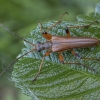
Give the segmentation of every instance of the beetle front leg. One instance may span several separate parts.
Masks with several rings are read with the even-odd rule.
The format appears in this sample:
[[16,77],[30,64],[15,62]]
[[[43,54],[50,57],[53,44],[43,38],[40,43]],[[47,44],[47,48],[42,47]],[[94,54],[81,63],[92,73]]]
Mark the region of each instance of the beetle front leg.
[[61,23],[62,19],[65,14],[68,14],[68,12],[66,12],[62,14],[59,21],[58,21],[54,24],[48,28],[47,27],[46,31],[51,29],[53,27],[60,23]]
[[51,40],[52,36],[52,35],[46,32],[47,31],[42,32],[42,25],[39,21],[40,29],[44,38],[48,40]]
[[43,32],[42,34],[44,38],[48,39],[46,40],[51,40],[52,36],[52,35],[46,32]]
[[42,67],[45,57],[50,55],[51,51],[49,51],[45,53],[43,57],[38,71],[35,77],[32,82],[34,82],[38,79],[37,78],[39,75],[41,71]]

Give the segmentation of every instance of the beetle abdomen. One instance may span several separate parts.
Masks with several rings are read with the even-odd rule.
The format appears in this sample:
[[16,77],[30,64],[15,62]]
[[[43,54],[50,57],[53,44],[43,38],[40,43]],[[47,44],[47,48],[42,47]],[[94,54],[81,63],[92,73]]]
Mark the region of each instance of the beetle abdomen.
[[67,37],[53,36],[52,39],[52,44],[53,42],[52,48],[52,52],[58,52],[72,49],[77,48],[84,48],[92,46],[95,46],[99,44],[100,42],[100,40],[99,40],[95,38],[81,37]]

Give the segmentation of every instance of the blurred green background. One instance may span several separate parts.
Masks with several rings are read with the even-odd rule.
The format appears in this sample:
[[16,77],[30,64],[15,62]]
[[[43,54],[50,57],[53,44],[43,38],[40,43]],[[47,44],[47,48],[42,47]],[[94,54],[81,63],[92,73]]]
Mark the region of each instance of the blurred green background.
[[[87,14],[95,11],[95,6],[100,0],[25,0],[0,0],[0,22],[11,30],[23,37],[27,37],[29,36],[32,29],[35,29],[39,21],[43,22],[51,20],[59,20],[60,17],[66,10],[69,14],[63,17],[64,20],[73,21],[77,21],[76,18],[77,15],[82,14]],[[11,34],[7,32],[2,28],[0,26],[0,73],[9,63],[15,59],[17,55],[21,52],[21,48],[24,47],[23,43],[24,42]],[[13,70],[13,67],[10,67],[0,78],[0,100],[30,100],[30,98],[22,94],[20,90],[16,89],[13,82],[11,82],[11,70]]]

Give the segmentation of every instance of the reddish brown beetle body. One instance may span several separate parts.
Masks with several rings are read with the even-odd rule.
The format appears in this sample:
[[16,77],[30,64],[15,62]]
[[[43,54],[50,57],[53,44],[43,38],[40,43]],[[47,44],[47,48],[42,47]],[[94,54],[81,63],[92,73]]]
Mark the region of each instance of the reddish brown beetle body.
[[41,52],[39,51],[44,50],[51,50],[53,52],[59,52],[67,50],[71,50],[77,48],[83,48],[97,46],[100,42],[100,40],[96,38],[82,37],[71,37],[57,36],[52,36],[50,40],[48,41],[43,43],[39,42],[36,44],[36,47],[37,51]]

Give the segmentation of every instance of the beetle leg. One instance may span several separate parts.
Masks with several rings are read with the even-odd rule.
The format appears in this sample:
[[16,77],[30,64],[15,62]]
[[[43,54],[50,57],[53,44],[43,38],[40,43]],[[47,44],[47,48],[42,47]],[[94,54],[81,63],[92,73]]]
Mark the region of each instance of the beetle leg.
[[48,40],[51,40],[52,36],[52,35],[46,32],[47,31],[42,32],[42,24],[39,22],[38,24],[40,25],[40,29],[44,38]]
[[46,40],[51,40],[52,36],[52,35],[46,32],[43,32],[42,34],[44,38],[48,39]]
[[96,23],[100,23],[97,21],[95,21],[87,25],[77,26],[68,26],[68,28],[89,28],[92,24]]
[[71,37],[70,34],[68,27],[65,29],[65,30],[67,37]]
[[58,54],[59,55],[59,59],[61,63],[64,63],[64,59],[60,51]]
[[78,58],[82,59],[82,57],[77,53],[73,50],[71,50],[71,53]]
[[[45,31],[49,30],[53,27],[60,23],[61,23],[62,19],[65,14],[68,14],[68,12],[66,12],[62,14],[59,21],[58,21],[54,24],[45,30]],[[40,27],[41,31],[42,30],[42,26],[40,22],[39,21]]]
[[50,55],[51,51],[49,51],[45,53],[43,57],[38,71],[35,77],[32,82],[34,82],[38,79],[37,78],[39,75],[41,71],[42,67],[45,57]]
[[79,62],[67,62],[62,64],[71,64],[80,65],[96,73],[97,73],[95,69],[90,67],[87,65],[83,64]]
[[100,59],[94,58],[86,58],[82,57],[77,53],[73,50],[71,50],[71,53],[75,56],[81,59],[86,60],[95,60],[100,61]]
[[[68,12],[66,12],[62,14],[59,21],[58,21],[54,24],[48,28],[43,32],[42,33],[43,37],[47,39],[47,40],[51,40],[52,36],[51,34],[47,33],[47,30],[49,30],[53,27],[60,23],[61,23],[62,19],[65,14],[68,14]],[[39,21],[40,29],[42,32],[42,25]]]
[[61,23],[62,19],[65,14],[68,14],[68,12],[66,12],[62,14],[59,21],[58,21],[54,24],[48,28],[47,27],[46,31],[51,29],[53,27],[60,23]]
[[62,64],[69,64],[80,65],[84,67],[89,69],[90,70],[94,72],[96,72],[95,69],[92,68],[86,65],[79,62],[64,62],[63,55],[62,57],[61,53],[59,53],[59,59]]
[[[86,65],[79,62],[64,62],[64,59],[60,51],[59,53],[59,59],[62,64],[71,64],[80,65],[91,70],[91,71],[96,72],[95,69],[92,68]],[[72,50],[72,53],[76,56],[81,59],[81,57],[76,53]]]

